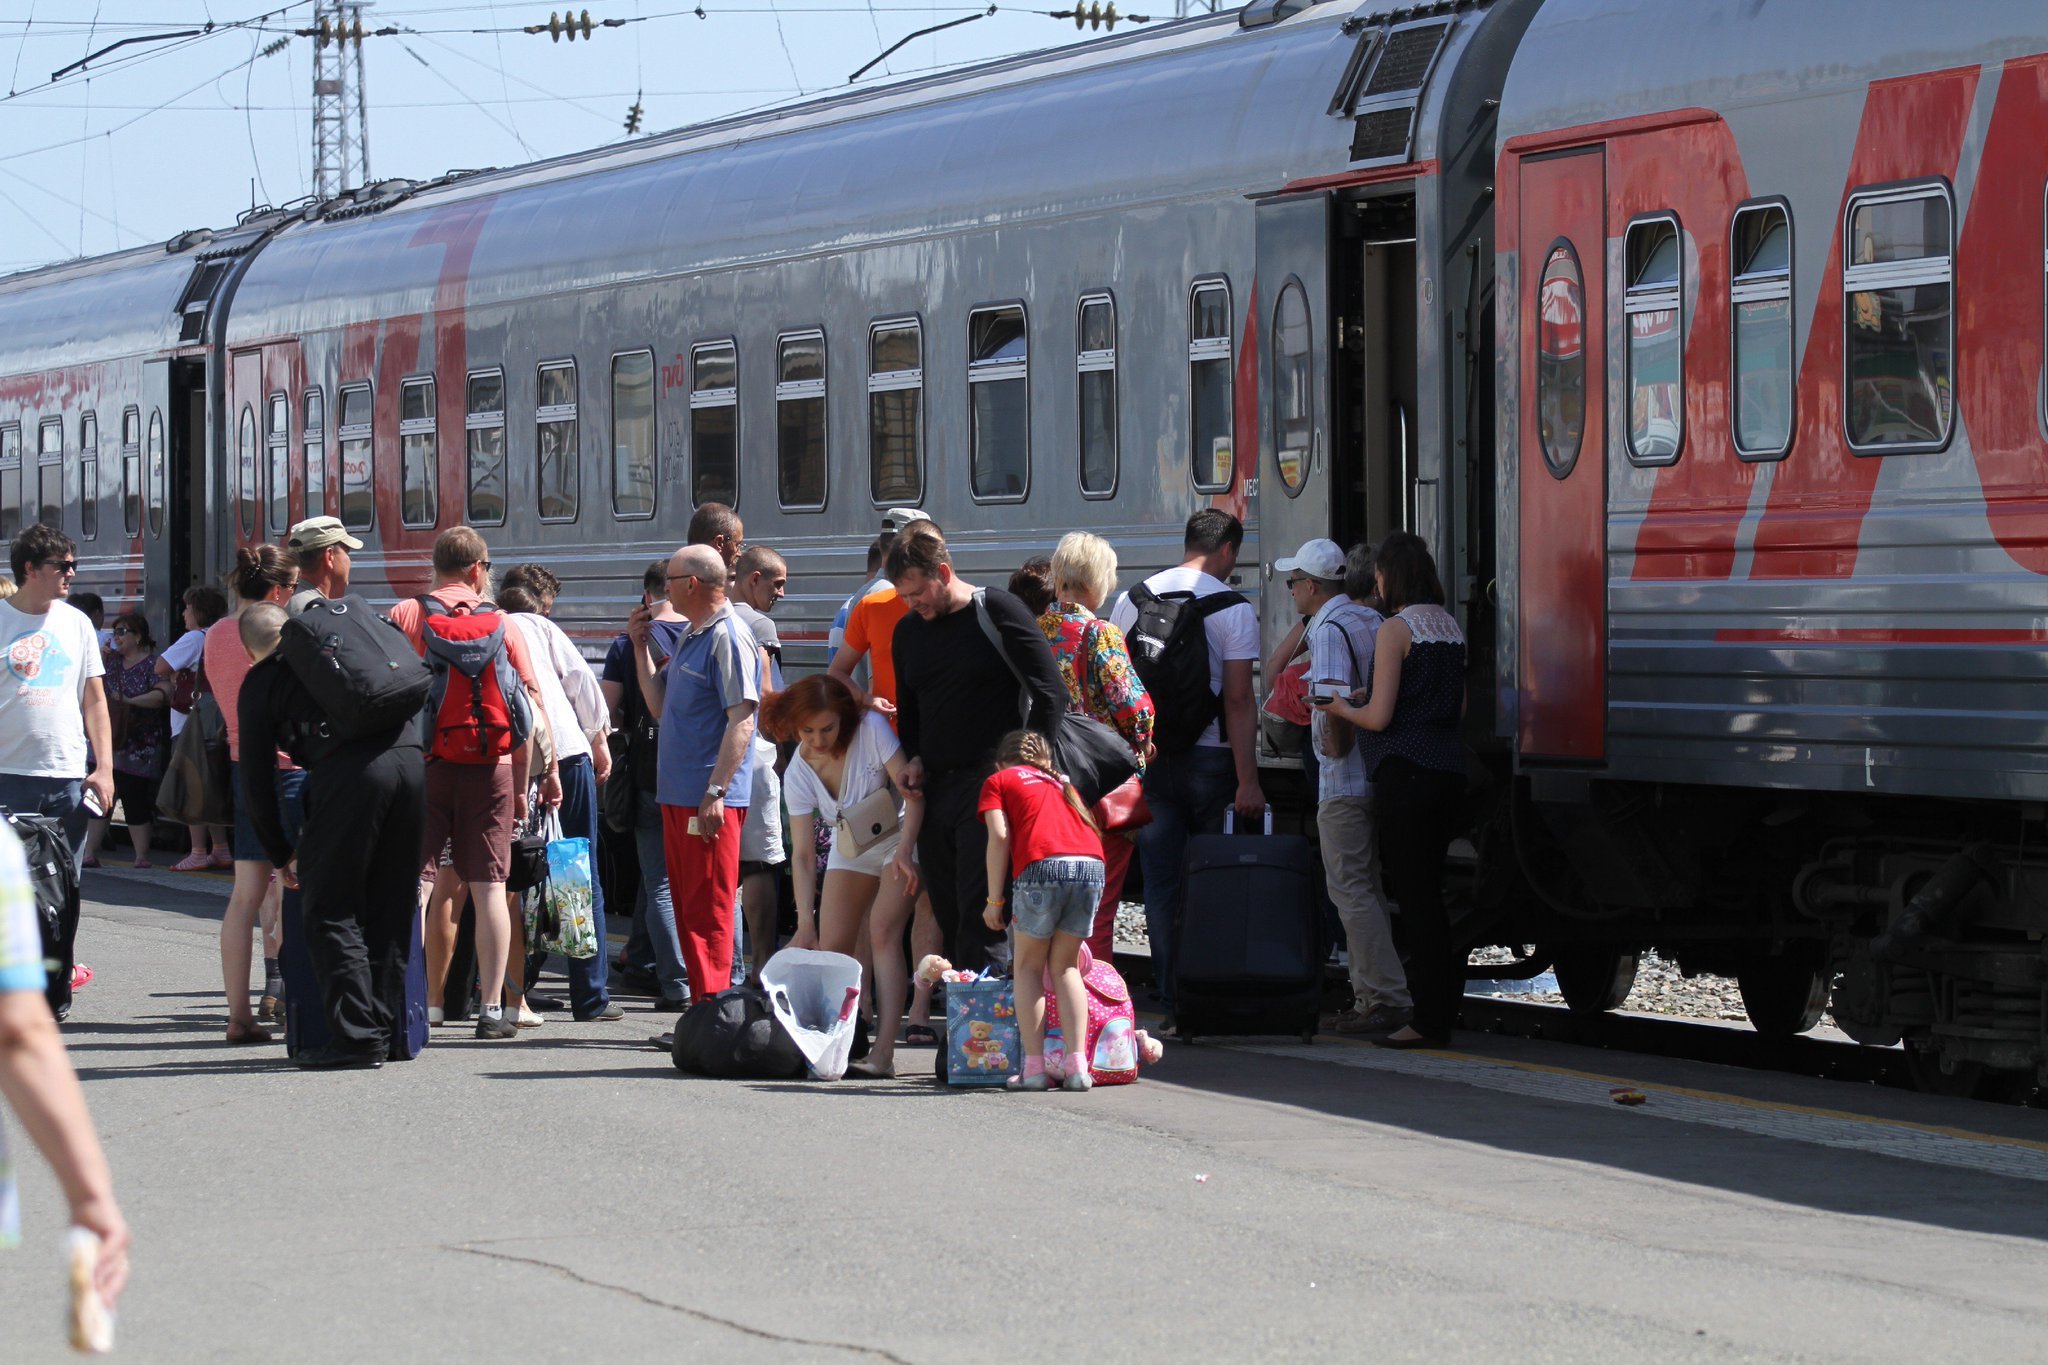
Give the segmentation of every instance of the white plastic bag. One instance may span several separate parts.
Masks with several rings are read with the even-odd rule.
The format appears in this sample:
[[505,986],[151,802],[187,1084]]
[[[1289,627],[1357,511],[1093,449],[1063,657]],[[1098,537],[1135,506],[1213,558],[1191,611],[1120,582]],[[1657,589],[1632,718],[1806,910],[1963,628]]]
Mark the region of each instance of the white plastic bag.
[[844,954],[786,947],[768,959],[759,976],[777,1021],[802,1052],[814,1079],[837,1080],[845,1074],[854,1040],[862,971],[857,960]]

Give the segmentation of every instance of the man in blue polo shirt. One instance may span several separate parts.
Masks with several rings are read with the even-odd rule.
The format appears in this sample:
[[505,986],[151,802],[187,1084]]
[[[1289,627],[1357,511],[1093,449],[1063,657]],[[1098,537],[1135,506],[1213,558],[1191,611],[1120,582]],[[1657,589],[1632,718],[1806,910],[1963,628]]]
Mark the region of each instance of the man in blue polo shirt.
[[656,795],[661,811],[672,904],[686,972],[697,999],[716,994],[730,987],[742,829],[750,796],[748,761],[762,685],[760,656],[750,632],[737,619],[726,600],[727,566],[715,548],[689,544],[671,556],[666,575],[667,599],[689,623],[665,669],[658,669],[652,652],[648,609],[636,610],[629,626],[638,681],[648,708],[661,716]]

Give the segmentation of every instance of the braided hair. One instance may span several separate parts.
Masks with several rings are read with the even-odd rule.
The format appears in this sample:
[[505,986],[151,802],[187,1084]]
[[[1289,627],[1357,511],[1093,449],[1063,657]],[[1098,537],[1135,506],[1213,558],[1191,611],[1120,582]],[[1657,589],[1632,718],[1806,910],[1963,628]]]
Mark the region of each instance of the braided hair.
[[1034,730],[1020,729],[1004,736],[995,751],[998,767],[1025,766],[1040,770],[1060,780],[1067,803],[1089,828],[1100,834],[1100,829],[1074,785],[1057,767],[1050,742],[1045,736]]

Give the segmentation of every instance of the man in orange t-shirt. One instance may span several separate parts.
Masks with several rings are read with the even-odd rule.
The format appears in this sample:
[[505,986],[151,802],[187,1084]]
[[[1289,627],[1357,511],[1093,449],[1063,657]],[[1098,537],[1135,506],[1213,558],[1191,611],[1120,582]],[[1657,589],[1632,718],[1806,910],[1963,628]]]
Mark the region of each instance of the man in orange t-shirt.
[[864,655],[869,659],[871,675],[870,695],[888,704],[882,708],[895,724],[896,683],[892,652],[894,628],[909,610],[892,585],[872,593],[861,599],[849,614],[845,628],[845,641],[828,666],[831,674],[852,686],[854,671]]
[[[517,1024],[504,1018],[501,997],[513,935],[506,886],[514,828],[527,817],[528,770],[546,772],[539,780],[542,806],[560,802],[560,783],[550,765],[531,764],[536,743],[545,747],[545,709],[520,632],[508,629],[503,637],[506,654],[529,696],[534,728],[528,742],[495,763],[453,763],[427,757],[422,858],[435,881],[426,928],[430,1020],[439,1023],[445,1012],[440,1005],[455,941],[455,915],[465,883],[476,913],[476,956],[482,1014],[475,1027],[478,1039],[505,1039],[517,1036]],[[428,594],[450,610],[477,606],[490,586],[488,546],[474,529],[458,525],[439,534],[433,550],[434,586]],[[425,656],[424,607],[410,598],[395,605],[389,617]],[[437,866],[444,845],[450,851],[450,866]]]

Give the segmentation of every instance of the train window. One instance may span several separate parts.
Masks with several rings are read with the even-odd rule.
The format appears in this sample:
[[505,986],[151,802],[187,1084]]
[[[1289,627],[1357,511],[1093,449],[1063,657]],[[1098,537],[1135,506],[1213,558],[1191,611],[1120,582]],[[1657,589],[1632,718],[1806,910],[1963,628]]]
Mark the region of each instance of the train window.
[[318,387],[304,391],[302,402],[302,440],[304,448],[305,482],[305,505],[308,517],[326,514],[325,488],[326,484],[326,467],[324,429],[324,394]]
[[342,387],[339,394],[338,437],[341,466],[341,515],[344,525],[352,529],[365,529],[373,526],[375,514],[374,465],[373,390],[367,383]]
[[578,514],[579,489],[576,369],[574,360],[541,364],[537,372],[536,431],[537,487],[541,521],[572,521]]
[[436,387],[433,378],[403,380],[400,393],[401,521],[407,528],[427,528],[436,525],[438,506],[438,477]]
[[131,407],[124,410],[121,427],[122,497],[124,534],[131,538],[139,536],[142,528],[143,484],[140,409]]
[[1536,388],[1540,442],[1546,463],[1553,476],[1562,479],[1570,473],[1579,455],[1585,427],[1586,370],[1583,278],[1576,253],[1569,242],[1561,239],[1553,245],[1546,260],[1538,287]]
[[20,427],[11,424],[0,428],[0,540],[10,541],[22,530],[22,450]]
[[1744,459],[1776,459],[1788,452],[1793,431],[1794,376],[1794,337],[1791,295],[1791,229],[1786,208],[1778,203],[1738,209],[1732,227],[1734,271],[1730,288],[1733,319],[1734,429],[1736,450]]
[[1114,493],[1118,474],[1117,321],[1113,295],[1102,293],[1082,296],[1077,319],[1077,374],[1080,446],[1080,485],[1084,496],[1105,497]]
[[1272,406],[1277,470],[1284,490],[1290,497],[1299,493],[1310,471],[1314,444],[1314,364],[1311,313],[1301,281],[1290,277],[1283,286],[1275,305],[1273,336]]
[[259,500],[257,450],[257,426],[253,406],[245,402],[238,423],[234,497],[237,525],[244,540],[254,539],[257,533],[257,505]]
[[506,511],[506,429],[503,371],[493,370],[468,375],[466,408],[467,520],[473,525],[498,525],[504,523]]
[[613,510],[616,517],[630,519],[652,518],[656,510],[656,429],[653,352],[644,350],[612,358],[612,392]]
[[1195,486],[1200,491],[1221,492],[1230,486],[1234,470],[1232,370],[1232,304],[1227,281],[1197,282],[1190,296],[1189,368],[1191,395],[1190,457]]
[[269,525],[273,537],[284,535],[296,519],[291,516],[291,476],[289,446],[289,398],[285,392],[271,394],[267,404],[265,435],[267,461],[269,472]]
[[921,325],[916,319],[873,323],[870,332],[868,393],[872,500],[879,505],[916,504],[922,499],[922,364]]
[[817,509],[825,504],[827,452],[825,337],[821,331],[810,331],[778,337],[776,387],[778,500],[784,509]]
[[1941,449],[1949,438],[1954,413],[1953,208],[1944,185],[1919,186],[1852,195],[1846,212],[1844,288],[1846,431],[1851,448],[1862,454]]
[[971,311],[968,378],[971,398],[971,488],[976,499],[1021,500],[1027,495],[1029,470],[1028,409],[1028,335],[1026,313],[1021,305],[1008,305]]
[[692,503],[718,502],[737,507],[738,440],[737,371],[736,347],[731,341],[700,344],[692,347],[691,401]]
[[149,417],[145,450],[147,525],[151,539],[161,538],[164,528],[166,500],[165,434],[162,409],[153,407]]
[[1627,350],[1630,415],[1627,450],[1637,464],[1670,464],[1679,458],[1684,436],[1682,259],[1684,242],[1677,219],[1657,216],[1630,224],[1625,241]]
[[43,525],[61,529],[64,500],[63,491],[63,424],[61,419],[46,419],[38,427],[37,520]]
[[98,434],[96,413],[87,413],[81,416],[80,435],[79,495],[82,539],[93,540],[97,538],[97,518],[100,489],[98,475]]

